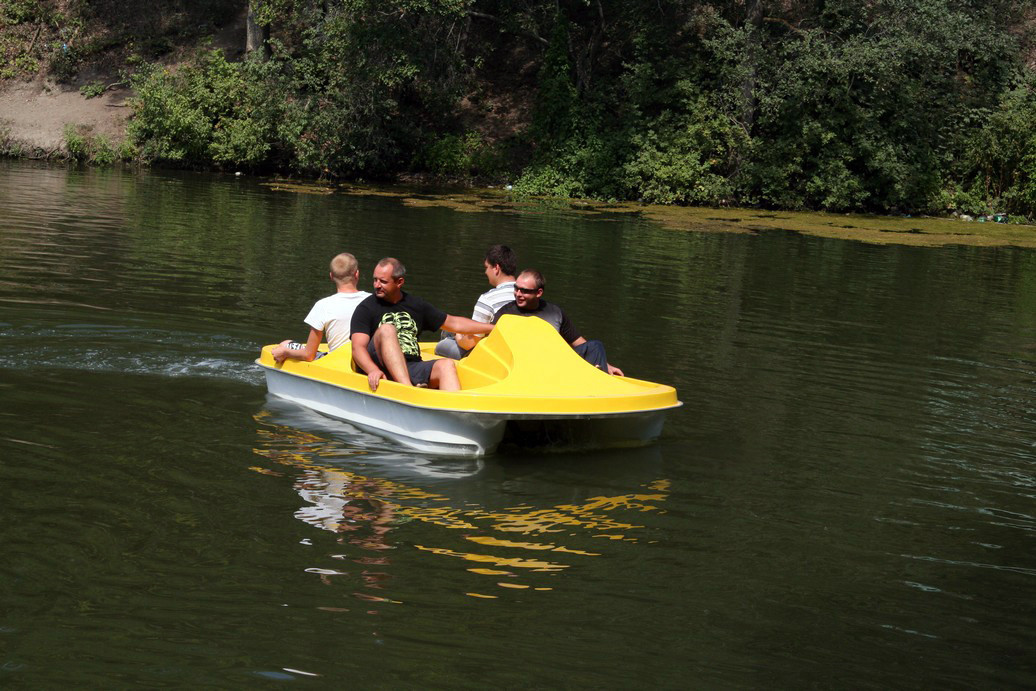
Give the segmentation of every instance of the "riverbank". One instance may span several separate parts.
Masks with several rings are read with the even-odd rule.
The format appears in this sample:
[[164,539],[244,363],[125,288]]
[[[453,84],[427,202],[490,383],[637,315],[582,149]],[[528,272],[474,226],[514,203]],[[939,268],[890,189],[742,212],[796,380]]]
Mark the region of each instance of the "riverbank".
[[[201,45],[219,49],[231,60],[240,60],[244,54],[246,10],[213,13],[213,7],[186,7],[179,13],[161,8],[122,6],[114,17],[104,8],[93,8],[89,19],[64,17],[69,24],[57,32],[47,21],[30,30],[21,25],[21,38],[9,24],[6,42],[0,41],[0,47],[23,55],[26,64],[37,64],[37,70],[7,69],[12,76],[0,79],[0,154],[21,158],[44,159],[69,158],[66,130],[72,127],[77,135],[86,139],[102,138],[115,149],[127,136],[127,125],[132,113],[128,100],[136,95],[128,85],[128,78],[142,62],[153,63],[177,70]],[[43,47],[59,40],[59,36],[72,44],[68,53],[57,59]]]
[[[505,181],[523,196],[637,200],[643,203],[940,215],[951,210],[974,216],[998,213],[1036,220],[1036,143],[1027,133],[1036,113],[1032,16],[1013,5],[995,13],[965,5],[879,3],[832,13],[807,2],[768,7],[712,3],[634,3],[614,17],[582,5],[531,4],[331,5],[324,3],[252,3],[254,24],[248,40],[246,6],[224,0],[158,6],[136,1],[121,4],[16,2],[0,7],[0,80],[40,80],[40,93],[8,95],[1,125],[8,152],[53,157],[63,137],[77,160],[139,159],[194,169],[290,174],[330,180],[386,180],[409,174]],[[140,104],[132,122],[134,148],[111,150],[106,132],[84,112],[92,94],[111,99],[107,86],[132,83]],[[65,111],[50,122],[36,122],[35,114]],[[23,129],[47,128],[42,138]],[[254,60],[241,60],[248,44]]]
[[[587,200],[555,199],[518,199],[505,188],[465,189],[460,192],[428,192],[442,182],[434,179],[427,184],[374,187],[351,184],[334,185],[272,178],[266,184],[273,190],[296,193],[384,195],[398,197],[408,206],[443,206],[459,211],[495,211],[507,213],[542,213],[545,208],[583,214],[638,214],[668,228],[697,232],[732,232],[743,233],[786,232],[883,244],[923,246],[962,245],[1036,247],[1036,226],[969,221],[953,218],[907,217],[792,212],[750,209],[604,203]],[[117,85],[90,99],[79,90],[47,81],[9,83],[0,90],[0,150],[15,157],[38,159],[67,158],[66,129],[72,126],[82,137],[102,137],[112,144],[123,141],[132,111],[127,102],[134,94],[129,88]]]
[[49,81],[9,82],[0,90],[0,149],[16,157],[35,158],[53,158],[67,155],[65,128],[73,127],[81,136],[103,137],[110,142],[122,142],[126,136],[126,125],[131,113],[127,100],[132,96],[131,90],[122,86],[112,86],[96,97],[87,98],[79,89]]

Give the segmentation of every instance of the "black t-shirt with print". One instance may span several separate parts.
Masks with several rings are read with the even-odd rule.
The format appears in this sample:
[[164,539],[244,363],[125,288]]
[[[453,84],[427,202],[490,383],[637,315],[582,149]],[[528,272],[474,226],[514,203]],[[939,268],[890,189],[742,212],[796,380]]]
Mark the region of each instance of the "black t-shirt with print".
[[364,333],[371,337],[380,325],[391,322],[396,327],[399,341],[403,354],[408,361],[421,361],[418,335],[423,331],[434,331],[440,329],[448,315],[419,297],[403,292],[400,301],[393,304],[372,295],[361,302],[355,309],[351,323],[351,334]]

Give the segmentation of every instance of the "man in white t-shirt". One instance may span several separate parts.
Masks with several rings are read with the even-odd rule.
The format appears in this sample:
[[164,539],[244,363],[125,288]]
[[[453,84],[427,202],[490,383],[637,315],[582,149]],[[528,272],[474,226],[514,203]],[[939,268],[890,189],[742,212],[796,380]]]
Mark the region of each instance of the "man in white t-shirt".
[[[514,299],[515,274],[517,270],[517,260],[515,252],[507,245],[492,245],[487,251],[484,260],[484,272],[492,288],[479,296],[473,311],[472,320],[484,323],[491,323],[497,310]],[[457,334],[455,339],[451,333],[436,345],[435,353],[440,356],[455,359],[460,359],[466,356],[483,335]]]
[[316,302],[304,320],[310,327],[310,332],[307,342],[303,344],[285,340],[273,348],[272,355],[278,363],[290,358],[311,361],[317,357],[318,347],[325,338],[331,351],[350,341],[352,315],[357,305],[369,296],[369,292],[356,290],[359,274],[357,259],[351,253],[341,253],[333,258],[330,264],[330,277],[337,287],[337,292]]

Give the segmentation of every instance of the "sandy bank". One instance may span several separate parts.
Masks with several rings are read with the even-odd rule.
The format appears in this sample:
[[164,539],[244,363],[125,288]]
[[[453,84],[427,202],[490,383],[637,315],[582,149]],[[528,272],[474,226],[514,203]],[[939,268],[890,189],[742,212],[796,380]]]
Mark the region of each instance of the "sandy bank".
[[131,112],[126,102],[131,93],[127,88],[111,88],[99,97],[87,99],[76,89],[51,82],[8,83],[0,91],[0,138],[41,153],[52,153],[63,148],[65,127],[70,124],[80,127],[82,132],[92,136],[103,135],[112,141],[121,141],[125,136],[126,124]]

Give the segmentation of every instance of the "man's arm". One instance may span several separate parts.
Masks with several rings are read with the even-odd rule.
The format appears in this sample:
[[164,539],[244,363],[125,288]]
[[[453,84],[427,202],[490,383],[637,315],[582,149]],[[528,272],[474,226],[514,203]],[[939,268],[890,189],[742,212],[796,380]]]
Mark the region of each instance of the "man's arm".
[[287,346],[292,342],[291,339],[283,341],[272,349],[271,353],[277,363],[282,363],[287,359],[297,359],[309,362],[315,359],[319,346],[323,339],[323,331],[315,329],[311,327],[309,337],[305,346],[301,349],[292,349]]
[[[624,376],[623,371],[607,362],[605,362],[607,374],[618,376]],[[574,347],[587,343],[585,338],[580,336],[571,342],[570,346]]]
[[379,381],[386,377],[385,373],[376,366],[367,349],[370,341],[370,336],[363,332],[355,332],[351,334],[352,351],[352,355],[357,367],[367,374],[371,391],[376,391]]
[[453,315],[448,315],[440,328],[443,330],[459,334],[488,334],[494,329],[494,324],[485,323]]
[[[483,335],[468,334],[451,332],[444,328],[442,330],[447,340],[453,339],[462,352],[462,355],[472,350],[477,343],[482,339]],[[482,309],[483,305],[482,298],[480,297],[474,308],[471,319],[476,322],[487,323],[493,322],[493,313]],[[444,355],[447,353],[440,353],[437,345],[436,354]]]
[[481,337],[473,334],[487,334],[493,330],[495,325],[448,314],[446,320],[441,327],[442,330],[455,333],[458,345],[465,350],[471,350],[477,344]]

